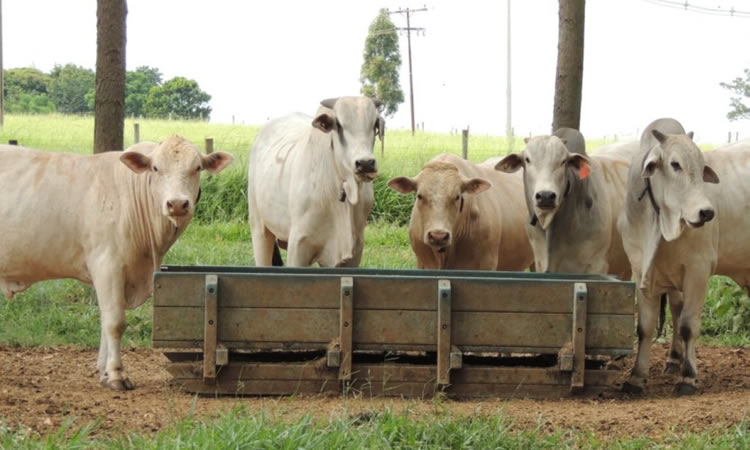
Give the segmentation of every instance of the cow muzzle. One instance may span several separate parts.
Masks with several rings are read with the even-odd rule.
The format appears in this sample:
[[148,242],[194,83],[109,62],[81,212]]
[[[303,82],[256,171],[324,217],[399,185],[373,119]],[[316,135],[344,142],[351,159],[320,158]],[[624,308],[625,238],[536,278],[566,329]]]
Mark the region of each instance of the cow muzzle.
[[360,158],[355,161],[354,171],[357,176],[364,181],[370,181],[375,179],[378,175],[377,163],[374,158]]
[[556,208],[557,193],[550,191],[538,191],[535,195],[535,199],[536,207],[543,210],[550,210]]
[[710,222],[714,218],[715,214],[714,210],[710,208],[699,209],[698,216],[698,221],[687,221],[688,225],[694,228],[699,228],[706,224],[704,223]]
[[451,236],[450,232],[442,230],[432,230],[427,232],[427,242],[430,246],[441,249],[448,247],[451,243]]
[[190,200],[178,199],[166,200],[166,208],[168,216],[173,217],[184,217],[190,212],[190,208],[191,204]]

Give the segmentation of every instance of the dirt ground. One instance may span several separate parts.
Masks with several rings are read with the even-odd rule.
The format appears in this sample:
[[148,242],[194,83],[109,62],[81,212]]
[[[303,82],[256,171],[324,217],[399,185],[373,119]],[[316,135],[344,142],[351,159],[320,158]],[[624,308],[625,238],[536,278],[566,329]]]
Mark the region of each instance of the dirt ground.
[[[652,369],[647,392],[640,396],[627,396],[616,393],[597,398],[548,400],[513,400],[493,399],[465,401],[459,400],[426,400],[345,398],[325,396],[218,398],[194,397],[170,385],[170,376],[164,367],[168,361],[160,352],[148,349],[125,349],[123,359],[136,386],[135,391],[115,392],[100,388],[94,368],[96,351],[66,348],[44,349],[0,348],[0,421],[12,426],[24,426],[42,435],[55,431],[68,417],[76,417],[75,424],[82,425],[92,421],[102,420],[96,432],[113,435],[129,432],[149,434],[160,430],[188,416],[193,407],[196,417],[209,418],[240,405],[251,411],[263,409],[272,417],[294,419],[307,413],[320,417],[347,417],[389,409],[397,413],[407,409],[414,415],[430,415],[438,409],[457,416],[502,414],[510,418],[516,429],[532,429],[539,426],[546,430],[575,428],[592,432],[601,438],[635,436],[663,437],[672,432],[713,430],[742,421],[750,416],[750,350],[729,348],[698,347],[700,386],[699,395],[678,399],[670,393],[674,380],[662,374],[666,345],[656,344],[652,353]],[[625,363],[627,371],[632,363],[631,356]]]

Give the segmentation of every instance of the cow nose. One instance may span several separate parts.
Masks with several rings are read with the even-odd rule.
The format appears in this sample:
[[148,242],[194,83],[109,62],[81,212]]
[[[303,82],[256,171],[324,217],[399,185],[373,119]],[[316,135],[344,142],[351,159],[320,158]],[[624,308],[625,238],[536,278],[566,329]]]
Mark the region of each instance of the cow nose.
[[701,209],[699,212],[699,217],[702,223],[708,222],[712,220],[715,214],[713,209]]
[[536,203],[538,207],[543,208],[551,208],[555,206],[556,193],[551,191],[540,191],[535,194]]
[[373,158],[363,158],[355,161],[355,169],[357,172],[368,173],[375,172],[377,171],[376,164],[376,160]]
[[450,233],[446,231],[437,230],[439,231],[428,231],[428,237],[430,244],[435,245],[443,245],[447,243],[450,239]]
[[171,216],[182,216],[186,215],[189,209],[190,204],[190,200],[173,199],[166,202],[168,214]]

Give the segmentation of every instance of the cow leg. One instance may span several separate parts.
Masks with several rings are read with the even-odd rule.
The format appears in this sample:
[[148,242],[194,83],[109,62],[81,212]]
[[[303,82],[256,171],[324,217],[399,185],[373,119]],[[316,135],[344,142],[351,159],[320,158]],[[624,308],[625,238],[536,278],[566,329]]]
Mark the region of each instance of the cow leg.
[[675,386],[675,394],[680,395],[687,395],[694,394],[697,390],[697,373],[696,344],[700,329],[701,315],[704,304],[708,286],[708,270],[701,273],[689,273],[685,275],[684,296],[684,303],[679,322],[679,333],[684,345],[685,352],[680,373],[681,378],[679,383]]
[[671,346],[667,357],[667,361],[665,367],[665,373],[672,374],[678,374],[683,361],[684,353],[684,344],[679,332],[679,323],[683,308],[683,297],[681,291],[673,290],[668,293],[668,297],[672,321],[673,331]]
[[[641,289],[638,289],[638,324],[637,328],[638,338],[638,348],[636,360],[628,380],[622,387],[622,392],[637,393],[642,392],[645,386],[648,375],[649,367],[650,348],[654,333],[659,312],[660,296],[648,296],[643,293]],[[640,281],[636,279],[637,286]]]
[[103,326],[100,326],[101,331],[100,336],[100,344],[98,356],[97,361],[97,369],[100,375],[100,381],[102,381],[102,378],[106,372],[106,364],[108,352],[107,351],[107,339],[104,328]]
[[292,231],[289,238],[287,256],[287,264],[291,267],[305,267],[310,266],[314,263],[319,252],[319,248],[308,238]]
[[266,227],[261,224],[253,224],[251,231],[254,256],[256,266],[271,266],[275,242],[275,237]]
[[92,275],[93,280],[101,315],[101,330],[102,339],[100,346],[99,358],[104,359],[103,372],[100,365],[100,385],[116,390],[129,390],[134,388],[133,384],[128,378],[122,363],[120,349],[122,336],[126,328],[124,283],[122,279],[122,274],[117,271],[103,269],[97,273]]

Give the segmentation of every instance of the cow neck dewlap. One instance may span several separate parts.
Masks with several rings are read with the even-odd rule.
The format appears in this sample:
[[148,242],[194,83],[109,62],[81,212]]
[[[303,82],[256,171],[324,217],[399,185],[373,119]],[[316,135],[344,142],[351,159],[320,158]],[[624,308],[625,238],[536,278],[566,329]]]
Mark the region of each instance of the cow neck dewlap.
[[342,190],[346,193],[346,203],[356,205],[359,199],[359,184],[354,177],[353,170],[347,167],[339,161],[333,147],[333,140],[331,135],[313,128],[309,138],[307,148],[301,150],[309,153],[312,158],[310,169],[310,184],[321,190],[320,195],[314,198],[324,204],[328,203],[332,199],[339,200]]
[[136,174],[123,166],[121,173],[128,178],[129,191],[127,194],[131,200],[126,203],[127,207],[121,225],[127,229],[126,235],[131,236],[132,240],[130,244],[134,246],[141,255],[149,254],[155,270],[159,267],[163,257],[187,225],[189,219],[180,224],[179,228],[170,220],[162,214],[162,210],[156,202],[149,188],[150,184],[151,172],[144,174]]

